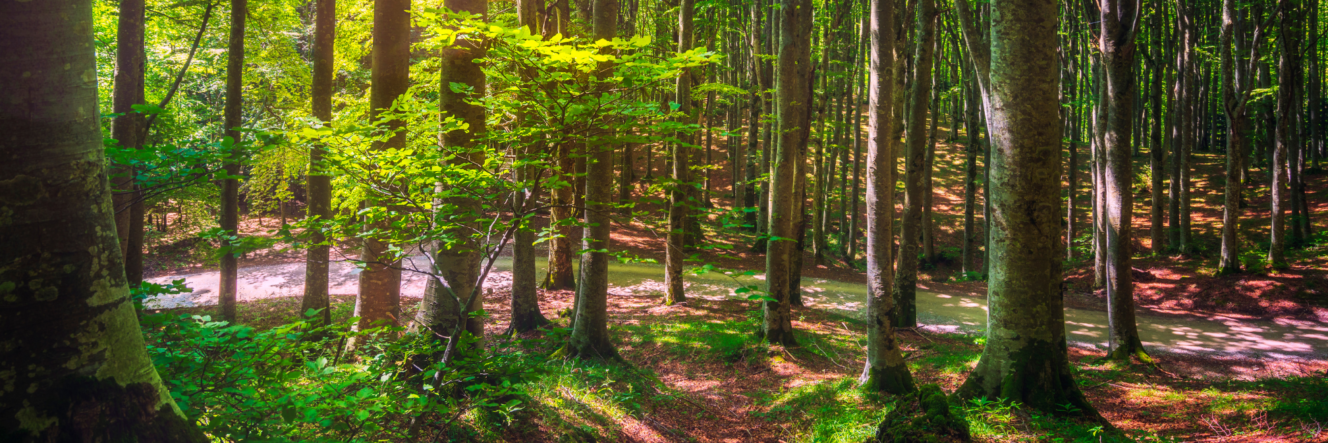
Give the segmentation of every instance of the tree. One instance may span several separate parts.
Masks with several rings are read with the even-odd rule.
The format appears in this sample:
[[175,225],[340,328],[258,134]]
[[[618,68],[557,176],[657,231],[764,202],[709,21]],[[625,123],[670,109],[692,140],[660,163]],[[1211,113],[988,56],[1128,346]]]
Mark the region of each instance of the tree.
[[1105,124],[1101,150],[1106,163],[1102,174],[1105,199],[1102,206],[1105,210],[1101,216],[1105,226],[1105,252],[1106,288],[1109,316],[1109,355],[1115,358],[1129,358],[1132,354],[1149,361],[1140,340],[1135,318],[1134,295],[1131,268],[1131,246],[1133,195],[1131,184],[1133,178],[1130,142],[1133,134],[1134,100],[1138,87],[1135,71],[1136,42],[1142,6],[1138,0],[1104,0],[1100,5],[1098,42],[1105,79]]
[[228,238],[223,246],[220,261],[219,302],[222,319],[234,323],[236,319],[236,305],[238,270],[238,222],[239,200],[238,196],[241,149],[241,136],[243,89],[245,22],[248,10],[247,0],[231,0],[231,25],[228,43],[226,77],[226,97],[224,111],[224,133],[231,143],[230,152],[223,168],[225,176],[221,181],[221,210],[219,226]]
[[99,121],[91,0],[60,0],[47,2],[11,2],[0,5],[0,94],[6,98],[0,106],[0,128],[6,136],[0,150],[6,161],[0,164],[0,212],[6,215],[0,230],[0,291],[6,303],[0,313],[0,368],[8,385],[22,388],[0,390],[0,441],[72,441],[207,442],[207,437],[181,412],[162,383],[147,353],[127,284],[116,233]]
[[927,126],[932,78],[932,70],[935,48],[935,23],[937,15],[934,0],[920,0],[916,12],[916,24],[918,31],[913,60],[914,70],[909,97],[908,129],[904,156],[905,160],[905,211],[901,221],[899,253],[893,291],[896,308],[894,319],[894,327],[915,327],[917,323],[916,292],[919,261],[919,241],[922,236],[922,218],[925,201],[923,194],[927,187],[924,183],[928,134]]
[[[372,36],[372,64],[370,96],[371,121],[377,121],[409,87],[410,37],[410,0],[375,0]],[[361,330],[382,322],[394,325],[400,321],[400,287],[401,275],[400,260],[395,258],[388,244],[380,238],[370,237],[364,239],[360,259],[366,268],[360,273],[357,297],[353,315],[360,319],[353,329]],[[378,129],[387,133],[387,140],[374,142],[374,150],[381,151],[405,148],[405,121],[393,118]],[[392,212],[394,208],[377,206],[371,201],[366,203],[371,210]],[[389,228],[381,222],[365,228],[371,230]]]
[[[536,235],[529,225],[529,219],[523,219],[513,238],[513,280],[511,288],[512,298],[512,317],[508,333],[519,333],[534,330],[550,323],[540,311],[537,294],[534,244]],[[544,0],[518,0],[517,5],[517,14],[520,25],[526,27],[532,35],[541,35],[544,10]],[[515,191],[512,206],[514,212],[519,211],[540,197],[534,188],[525,188]],[[533,136],[521,141],[523,146],[518,155],[533,157],[543,149],[543,141]],[[534,166],[515,166],[513,170],[514,180],[519,183],[525,183],[537,178]],[[520,112],[517,117],[521,125],[528,124],[533,120],[529,112]],[[529,81],[531,76],[530,72],[522,72],[522,79]]]
[[978,31],[968,1],[958,0],[956,6],[984,102],[992,162],[990,167],[992,214],[999,222],[991,224],[990,243],[989,319],[984,350],[975,368],[956,393],[963,398],[999,398],[1016,401],[1040,410],[1066,413],[1066,404],[1087,415],[1098,415],[1076,386],[1069,365],[1061,294],[1060,213],[1059,185],[1060,169],[1060,128],[1057,109],[1056,2],[1049,0],[992,0],[990,42]]
[[[1295,72],[1299,70],[1299,49],[1297,39],[1284,37],[1279,52],[1279,85],[1277,96],[1276,143],[1269,168],[1271,173],[1270,191],[1271,197],[1270,244],[1267,259],[1269,265],[1277,267],[1286,266],[1284,251],[1287,246],[1286,215],[1288,192],[1288,179],[1293,162],[1289,161],[1288,154],[1297,142],[1296,131],[1292,126],[1293,116],[1297,100],[1294,85]],[[1298,1],[1290,0],[1285,3],[1280,25],[1281,36],[1296,35],[1298,23]],[[1294,189],[1289,189],[1293,195]]]
[[810,104],[810,35],[812,24],[812,9],[810,0],[781,0],[780,6],[776,93],[778,128],[774,135],[777,143],[770,167],[772,177],[769,218],[770,240],[767,247],[766,260],[766,291],[769,298],[763,302],[763,322],[761,334],[766,342],[787,345],[796,345],[791,323],[790,300],[790,283],[793,273],[800,273],[800,269],[794,268],[792,254],[796,247],[795,219],[803,217],[796,200],[797,179],[795,172],[800,160],[799,151],[805,148]]
[[[336,29],[335,16],[336,0],[318,0],[315,4],[315,22],[313,56],[314,60],[311,99],[312,114],[325,125],[330,124],[332,117],[332,102],[335,62],[334,58]],[[317,320],[328,325],[331,321],[329,295],[328,291],[330,250],[328,239],[320,230],[314,229],[311,233],[311,245],[307,253],[304,292],[301,305],[301,313],[314,309],[321,309]],[[308,207],[308,218],[327,222],[332,216],[331,205],[332,199],[331,176],[321,169],[322,160],[327,154],[326,145],[316,143],[309,151],[309,171],[307,175]]]
[[[120,4],[119,18],[117,28],[115,87],[113,93],[113,112],[119,115],[112,121],[111,138],[116,139],[125,149],[141,149],[143,142],[145,123],[143,114],[134,110],[134,106],[144,104],[144,75],[146,59],[144,45],[145,4],[143,0],[122,0]],[[131,285],[142,283],[143,275],[142,263],[144,206],[131,166],[117,167],[113,181],[116,226],[124,259],[126,275]]]
[[[1218,274],[1227,274],[1240,272],[1239,242],[1237,230],[1242,210],[1241,205],[1243,159],[1248,143],[1246,134],[1249,126],[1248,106],[1249,97],[1256,83],[1252,77],[1259,60],[1259,42],[1262,26],[1254,28],[1252,41],[1245,34],[1246,22],[1233,0],[1224,0],[1222,9],[1221,46],[1223,89],[1222,109],[1228,125],[1224,199],[1223,224],[1221,239],[1221,251]],[[1247,55],[1248,62],[1240,58]]]
[[[618,354],[609,340],[607,324],[607,302],[610,231],[612,205],[610,191],[613,178],[612,146],[606,133],[600,132],[601,138],[591,140],[587,145],[592,155],[587,161],[586,184],[586,225],[584,229],[582,261],[578,299],[574,325],[569,344],[571,355],[585,358],[616,359]],[[593,0],[593,31],[595,40],[611,40],[617,35],[618,0]],[[599,72],[602,80],[607,80],[611,72],[610,63],[600,63]]]
[[[665,305],[672,305],[686,300],[682,275],[685,255],[689,206],[696,204],[690,198],[691,179],[690,168],[690,134],[679,131],[672,152],[672,180],[668,218],[669,222],[666,245],[666,265],[665,282],[666,288]],[[693,39],[694,0],[682,0],[679,9],[678,53],[684,53],[692,49]],[[692,120],[691,75],[690,71],[685,71],[677,79],[674,99],[683,120],[690,123]]]
[[[454,314],[462,312],[458,305],[464,300],[473,300],[467,311],[474,312],[482,309],[482,297],[469,297],[483,282],[478,280],[483,260],[481,230],[482,207],[479,200],[482,196],[470,189],[450,189],[440,182],[436,189],[441,196],[438,216],[449,218],[448,223],[454,226],[450,233],[457,241],[444,244],[440,242],[434,246],[434,261],[442,276],[427,281],[421,305],[415,320],[418,326],[439,336],[450,335],[458,322],[466,322],[465,330],[473,337],[482,339],[484,335],[484,318],[477,316],[458,318]],[[446,128],[438,138],[448,162],[462,171],[475,173],[485,162],[485,156],[479,144],[486,131],[486,109],[476,102],[485,96],[486,79],[478,60],[485,56],[482,41],[473,37],[459,36],[453,46],[442,49],[439,82],[440,125]],[[488,12],[487,0],[446,0],[443,7],[453,12],[465,12],[484,19]],[[464,123],[465,129],[456,129],[445,123],[449,118]]]
[[894,53],[895,34],[893,0],[872,0],[869,5],[871,40],[869,52],[868,119],[867,190],[867,237],[866,241],[868,286],[867,312],[868,320],[867,360],[859,382],[867,389],[897,394],[914,391],[913,380],[901,353],[893,330],[893,303],[892,236],[894,188],[890,170],[893,165],[890,139],[892,132]]

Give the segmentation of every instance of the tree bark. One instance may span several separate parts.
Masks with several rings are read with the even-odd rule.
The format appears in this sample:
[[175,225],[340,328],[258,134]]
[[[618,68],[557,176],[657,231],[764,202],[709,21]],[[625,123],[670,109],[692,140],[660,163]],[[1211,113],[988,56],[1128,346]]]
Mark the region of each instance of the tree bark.
[[[311,103],[312,115],[328,126],[332,119],[332,101],[334,76],[336,21],[336,0],[317,0],[315,4],[315,17]],[[329,271],[330,247],[327,243],[329,239],[319,229],[312,229],[310,241],[312,245],[308,250],[306,259],[305,284],[301,307],[301,314],[315,308],[322,311],[312,321],[324,325],[331,323],[329,295]],[[322,162],[327,153],[326,147],[320,143],[310,148],[307,178],[308,201],[307,218],[325,221],[331,218],[331,176],[322,170]]]
[[1056,47],[1057,7],[1053,0],[993,0],[990,37],[997,40],[987,43],[976,30],[966,0],[958,0],[957,7],[984,96],[991,146],[992,213],[996,214],[990,245],[992,262],[989,289],[989,321],[985,347],[976,367],[956,393],[962,398],[1006,399],[1049,412],[1068,413],[1064,405],[1074,406],[1079,413],[1098,416],[1078,388],[1069,367],[1061,293],[1060,204],[1058,189],[1060,177]]
[[[240,159],[243,155],[240,127],[242,123],[243,78],[245,53],[244,48],[247,7],[247,0],[231,0],[231,25],[228,44],[226,79],[226,98],[224,108],[224,133],[232,142],[223,170],[228,178],[221,180],[221,201],[220,228],[228,235],[238,237],[238,215],[239,205],[238,190],[240,183],[236,177],[240,171]],[[238,254],[230,249],[239,247],[238,242],[223,241],[223,253],[220,259],[219,306],[222,320],[232,323],[236,322],[236,308],[238,265]]]
[[[676,134],[679,141],[673,149],[673,184],[670,193],[671,198],[668,216],[669,224],[666,245],[665,305],[672,305],[686,300],[682,275],[684,263],[689,207],[696,203],[689,198],[691,193],[690,152],[693,148],[684,145],[690,143],[690,133],[680,132]],[[678,53],[684,53],[691,50],[693,42],[694,0],[682,0],[679,11]],[[681,113],[684,121],[691,122],[692,103],[691,96],[691,72],[685,70],[677,79],[675,93],[675,102],[679,105],[677,112]]]
[[897,261],[897,276],[894,282],[893,295],[896,308],[894,320],[894,327],[917,327],[916,291],[919,261],[919,244],[922,234],[922,221],[925,185],[923,181],[928,137],[927,126],[932,78],[931,74],[935,47],[935,21],[937,16],[933,0],[920,0],[916,12],[917,39],[915,43],[914,65],[915,69],[908,100],[911,107],[908,117],[907,139],[905,156],[905,209],[901,222],[899,254]]
[[[537,235],[529,226],[529,219],[522,219],[522,226],[513,233],[513,274],[511,307],[512,318],[507,332],[515,334],[535,330],[550,323],[540,311],[537,292],[534,243]],[[534,166],[527,165],[513,169],[514,179],[524,187],[515,191],[512,207],[515,217],[522,217],[528,202],[539,200],[538,189],[531,184],[539,178]],[[542,35],[544,0],[520,0],[516,6],[519,24],[527,27],[531,35]],[[542,153],[544,149],[543,140],[532,138],[521,141],[522,146],[517,149],[518,155],[532,158]],[[532,119],[528,113],[518,113],[519,124],[530,124]],[[530,73],[522,73],[523,79],[530,81]]]
[[[112,121],[111,138],[116,139],[125,149],[140,149],[143,143],[144,115],[133,110],[132,106],[145,103],[144,94],[145,51],[144,46],[145,5],[143,0],[121,0],[117,34],[116,68],[112,104],[114,113],[121,114]],[[144,207],[138,187],[133,178],[132,166],[124,165],[115,168],[112,184],[116,226],[124,261],[126,276],[131,287],[136,287],[142,282],[143,274],[142,262],[143,218]]]
[[1105,162],[1103,181],[1104,188],[1105,262],[1109,330],[1108,353],[1112,358],[1127,359],[1134,354],[1149,361],[1140,339],[1135,318],[1134,291],[1131,269],[1133,194],[1131,184],[1133,178],[1130,140],[1134,132],[1135,102],[1138,85],[1135,70],[1137,23],[1131,19],[1141,13],[1139,0],[1104,0],[1101,4],[1100,15],[1099,44],[1106,83],[1106,114],[1102,151]]
[[[612,151],[608,133],[600,132],[602,139],[592,140],[586,145],[591,154],[587,162],[586,183],[586,225],[584,229],[582,262],[578,292],[579,303],[575,315],[574,328],[570,337],[570,354],[581,358],[616,359],[618,354],[609,340],[607,318],[608,267],[611,257],[608,251],[610,246],[611,202],[609,191],[613,178]],[[593,13],[593,33],[596,40],[611,40],[617,35],[618,0],[594,0]],[[599,69],[602,81],[607,81],[610,69],[603,62]]]
[[894,189],[892,179],[891,143],[893,118],[895,59],[895,2],[891,0],[871,0],[869,4],[870,26],[870,38],[868,84],[868,137],[866,202],[867,206],[867,236],[866,240],[868,291],[866,311],[868,323],[867,359],[859,382],[868,390],[897,394],[910,392],[915,389],[912,377],[900,351],[892,323],[894,307],[892,295],[893,283],[892,236]]
[[[481,183],[472,184],[464,183],[438,184],[437,191],[452,196],[440,201],[439,207],[450,207],[450,213],[436,216],[440,222],[460,225],[447,230],[459,240],[450,245],[440,243],[433,245],[434,260],[436,277],[427,280],[420,307],[415,319],[416,327],[432,332],[433,337],[452,336],[459,322],[465,321],[464,330],[477,339],[484,339],[484,318],[477,316],[462,317],[463,312],[477,312],[483,309],[483,297],[470,297],[477,289],[482,292],[482,282],[478,280],[484,256],[480,235],[483,215],[480,197],[467,190],[483,188]],[[453,167],[475,171],[484,164],[486,157],[481,143],[475,139],[487,132],[485,107],[472,102],[482,99],[486,92],[486,78],[478,61],[486,55],[481,41],[459,36],[454,46],[442,49],[439,82],[439,101],[440,121],[451,117],[467,125],[468,130],[454,130],[438,134],[443,153]],[[487,17],[488,5],[486,0],[446,0],[443,7],[455,12],[465,12],[481,17]],[[452,87],[453,83],[469,86],[469,91],[456,92]],[[469,299],[473,302],[465,309],[461,306]]]
[[[409,85],[410,29],[410,0],[375,0],[372,36],[372,63],[370,101],[372,121],[379,121],[378,114],[390,108],[395,100],[406,92]],[[363,330],[378,322],[396,326],[400,320],[400,285],[401,277],[400,260],[394,260],[386,242],[366,237],[360,259],[366,263],[366,267],[359,277],[359,287],[353,315],[360,318],[352,330]],[[392,120],[381,130],[390,131],[394,134],[385,142],[375,142],[374,150],[402,149],[406,146],[405,121]],[[379,222],[367,229],[387,229],[386,223]],[[352,339],[348,346],[354,348],[355,343]]]
[[812,8],[810,0],[781,0],[779,15],[778,67],[776,102],[780,129],[773,134],[778,143],[770,167],[772,174],[769,229],[771,238],[767,248],[767,296],[771,298],[763,303],[763,322],[761,334],[766,342],[787,345],[796,345],[791,323],[790,300],[790,281],[793,273],[801,271],[793,266],[793,251],[796,247],[795,221],[803,215],[796,201],[797,178],[795,174],[799,160],[799,151],[805,146],[808,117],[809,108],[810,34],[812,22]]
[[0,230],[0,288],[6,306],[0,312],[0,370],[10,388],[0,390],[0,427],[7,442],[76,441],[201,442],[209,441],[174,403],[149,359],[127,285],[116,232],[110,188],[105,169],[97,92],[91,0],[55,0],[44,2],[8,2],[0,6],[0,98],[0,131],[5,134],[0,150],[0,212],[6,215]]

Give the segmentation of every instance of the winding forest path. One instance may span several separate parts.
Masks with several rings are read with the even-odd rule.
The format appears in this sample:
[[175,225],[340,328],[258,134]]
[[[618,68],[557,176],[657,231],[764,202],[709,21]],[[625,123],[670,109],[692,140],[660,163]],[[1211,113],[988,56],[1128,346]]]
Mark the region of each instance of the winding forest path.
[[[1180,354],[1235,355],[1254,357],[1328,359],[1328,324],[1314,321],[1286,319],[1262,320],[1226,315],[1187,316],[1156,316],[1141,311],[1137,319],[1144,343],[1152,349]],[[944,291],[936,292],[918,291],[919,321],[925,330],[940,332],[980,332],[986,328],[986,299]],[[289,263],[244,268],[240,269],[238,298],[241,302],[273,298],[298,297],[303,293],[304,263]],[[845,312],[861,311],[867,288],[861,284],[818,279],[803,278],[804,299],[810,307]],[[154,284],[183,279],[193,292],[148,300],[149,308],[162,309],[216,304],[219,273],[211,272],[162,276],[150,279]],[[648,264],[614,264],[610,266],[611,295],[638,295],[663,294],[663,266]],[[1104,347],[1107,336],[1105,312],[1066,307],[1066,326],[1070,341]],[[733,277],[712,272],[687,278],[689,295],[710,299],[733,297],[733,289],[743,285],[759,283],[763,276]],[[335,262],[331,267],[330,294],[355,294],[359,270],[350,262]],[[428,276],[408,271],[403,274],[402,298],[419,300]],[[498,262],[486,283],[487,288],[504,287],[510,284],[510,257]],[[538,264],[542,274],[544,265],[542,259]],[[423,267],[422,257],[414,263]]]

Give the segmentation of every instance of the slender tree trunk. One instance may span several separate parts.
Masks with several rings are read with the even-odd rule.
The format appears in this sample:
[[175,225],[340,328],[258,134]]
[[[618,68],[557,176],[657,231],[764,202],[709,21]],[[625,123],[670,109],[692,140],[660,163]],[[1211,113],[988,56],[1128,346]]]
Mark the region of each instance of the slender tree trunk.
[[[587,161],[586,184],[586,225],[584,229],[581,273],[578,289],[578,304],[575,316],[574,328],[570,337],[570,354],[582,358],[605,359],[616,359],[618,354],[609,340],[607,317],[608,266],[611,256],[607,250],[610,246],[611,202],[608,190],[612,183],[613,168],[612,163],[611,134],[599,131],[600,139],[591,139],[587,146],[591,156]],[[593,33],[596,40],[610,40],[617,36],[617,25],[618,5],[617,0],[594,0],[593,13]],[[600,64],[600,81],[608,81],[610,66]]]
[[[1286,219],[1286,210],[1288,194],[1288,158],[1289,147],[1294,141],[1294,129],[1291,125],[1295,99],[1293,87],[1279,87],[1277,94],[1276,142],[1270,167],[1271,173],[1270,193],[1271,197],[1270,245],[1267,260],[1269,265],[1284,268],[1287,264],[1284,253],[1287,244]],[[1279,55],[1279,67],[1280,85],[1288,85],[1296,64],[1297,50],[1294,43],[1283,42],[1280,46]],[[1281,35],[1290,35],[1294,28],[1294,18],[1285,12],[1281,19]]]
[[[315,4],[315,18],[311,104],[312,114],[326,126],[332,122],[332,103],[334,72],[334,46],[336,31],[336,0],[317,0]],[[305,284],[300,313],[305,313],[312,309],[321,310],[311,321],[325,325],[331,323],[329,295],[329,272],[330,250],[329,239],[317,228],[311,231],[311,245],[306,256]],[[307,218],[324,221],[332,218],[331,201],[331,177],[322,170],[322,162],[327,153],[326,147],[319,143],[310,149],[307,179],[308,203]]]
[[869,5],[871,40],[869,53],[868,114],[868,144],[866,201],[867,205],[867,237],[866,242],[868,285],[867,308],[868,329],[867,360],[859,382],[868,390],[897,394],[915,390],[911,374],[901,353],[892,325],[894,307],[891,293],[893,286],[892,233],[894,192],[891,173],[893,112],[895,36],[894,11],[896,3],[892,0],[870,0]]
[[[511,288],[512,319],[507,332],[515,334],[534,330],[550,323],[539,310],[534,245],[536,234],[526,220],[513,234],[513,280]],[[513,169],[514,179],[525,188],[515,191],[512,206],[515,217],[524,216],[520,212],[531,202],[539,200],[538,188],[532,185],[538,178],[536,168],[528,165]],[[516,6],[519,24],[527,27],[531,35],[542,35],[544,0],[520,0]],[[544,147],[543,140],[533,138],[521,141],[522,146],[517,150],[522,157],[533,158],[542,153]],[[528,113],[518,113],[519,124],[529,124],[532,118]],[[522,72],[522,76],[527,80],[532,76],[529,72]]]
[[[139,149],[143,146],[144,115],[134,111],[131,106],[144,104],[144,81],[145,59],[144,41],[145,5],[143,0],[121,0],[117,33],[116,68],[112,103],[114,113],[121,114],[112,121],[111,138],[116,139],[125,149]],[[143,224],[143,208],[142,196],[134,179],[132,166],[117,166],[115,170],[112,184],[116,226],[124,261],[126,276],[131,287],[137,287],[143,280],[142,256]]]
[[575,216],[576,172],[576,155],[573,151],[575,142],[561,142],[556,145],[557,180],[553,181],[559,184],[550,189],[550,224],[556,227],[557,235],[548,241],[548,271],[542,286],[546,289],[555,290],[574,289],[576,284],[572,265],[574,253],[573,230],[580,229],[574,225],[577,221]]
[[[1152,142],[1149,150],[1150,190],[1150,249],[1153,256],[1159,256],[1166,250],[1164,199],[1163,191],[1165,174],[1166,147],[1164,143],[1165,120],[1170,117],[1163,118],[1163,76],[1170,78],[1170,72],[1164,62],[1164,46],[1156,46],[1153,52],[1153,59],[1149,64],[1153,69],[1151,90]],[[1162,29],[1165,22],[1163,18],[1165,7],[1160,5],[1154,10],[1152,24],[1154,41],[1161,41]]]
[[776,134],[778,145],[771,162],[772,180],[771,187],[769,232],[773,239],[767,246],[767,296],[771,298],[763,303],[763,322],[761,334],[766,342],[787,345],[796,345],[791,323],[790,300],[790,279],[799,269],[793,267],[793,255],[796,244],[795,221],[803,215],[796,201],[797,178],[795,174],[799,160],[799,150],[806,145],[806,129],[809,109],[810,33],[812,25],[812,8],[810,0],[781,0],[779,27],[777,99],[779,130]]
[[1149,361],[1140,339],[1135,318],[1134,291],[1131,269],[1133,195],[1131,183],[1133,177],[1130,141],[1134,132],[1135,101],[1138,84],[1135,74],[1136,32],[1137,22],[1126,21],[1121,17],[1133,17],[1141,13],[1139,0],[1105,0],[1101,3],[1099,43],[1106,83],[1106,115],[1102,151],[1105,162],[1103,171],[1104,205],[1106,285],[1109,329],[1108,352],[1111,357],[1127,359],[1134,354]]
[[[689,207],[696,203],[689,200],[691,182],[689,160],[691,148],[683,145],[691,138],[690,134],[679,132],[676,137],[682,142],[675,144],[673,151],[673,183],[669,212],[669,228],[666,245],[665,305],[672,305],[686,300],[682,273],[686,254],[685,250]],[[679,31],[678,52],[683,53],[692,49],[694,8],[695,0],[682,0],[679,15]],[[678,105],[677,111],[683,115],[683,119],[690,121],[691,107],[691,72],[685,71],[678,78],[675,91],[675,101]]]
[[[859,105],[866,86],[861,75],[851,76],[851,81],[860,91],[849,106],[853,115],[853,144],[854,148],[852,183],[850,193],[850,208],[849,226],[847,234],[847,260],[851,263],[855,263],[858,255],[859,209],[861,182],[861,164],[863,159],[861,125],[862,112]],[[869,46],[870,36],[870,21],[871,12],[863,13],[863,21],[860,26],[860,44],[863,48],[859,54],[859,66],[862,58]],[[868,77],[872,76],[869,72]]]
[[927,126],[932,78],[931,74],[934,55],[936,10],[934,0],[920,0],[916,12],[916,26],[918,30],[914,58],[914,74],[908,100],[911,107],[909,114],[905,158],[905,209],[901,224],[899,254],[897,261],[897,276],[894,282],[894,301],[896,306],[894,327],[917,327],[916,291],[919,261],[919,244],[922,234],[922,221],[925,186],[923,182],[927,144]]
[[[370,101],[372,120],[378,120],[376,115],[391,107],[397,98],[405,93],[409,85],[410,29],[409,0],[375,0],[374,11],[373,41]],[[360,318],[353,330],[363,330],[377,323],[395,325],[400,323],[400,287],[401,277],[400,260],[395,260],[389,244],[379,239],[365,238],[361,257],[367,266],[359,277],[359,287],[353,315]],[[383,130],[394,132],[388,140],[375,143],[374,150],[404,149],[406,139],[404,120],[391,120]],[[386,223],[379,223],[367,229],[386,229]],[[352,340],[349,345],[353,347],[357,344]]]
[[1070,414],[1067,404],[1080,414],[1098,416],[1076,385],[1068,363],[1061,290],[1060,199],[1057,190],[1060,175],[1056,56],[1057,6],[1053,0],[992,0],[991,43],[976,31],[967,0],[955,2],[984,95],[992,151],[992,208],[1002,218],[991,234],[991,257],[995,262],[989,285],[989,321],[983,355],[956,394],[961,398],[1002,398],[1045,411]]
[[[240,173],[241,137],[243,87],[245,24],[247,12],[247,0],[231,0],[231,23],[227,54],[226,95],[224,110],[224,133],[232,142],[228,159],[223,167],[227,177],[235,177]],[[222,246],[225,253],[220,258],[219,306],[222,319],[232,323],[236,321],[236,307],[238,268],[238,254],[227,250],[240,246],[237,242]],[[220,228],[229,235],[238,236],[238,217],[239,203],[238,190],[240,183],[237,178],[221,179],[221,201]]]
[[93,3],[85,0],[54,0],[43,2],[5,2],[0,9],[0,121],[0,157],[0,209],[5,221],[0,226],[0,271],[5,303],[0,312],[0,359],[6,389],[0,389],[0,425],[6,441],[132,441],[150,443],[209,441],[176,406],[149,359],[127,285],[118,242],[100,129],[93,35]]
[[942,113],[939,108],[938,70],[933,69],[932,80],[929,131],[923,169],[922,212],[921,226],[922,248],[922,259],[925,263],[934,264],[937,259],[935,244],[933,216],[933,201],[934,193],[932,175],[934,166],[937,137],[937,123]]
[[[480,316],[462,316],[466,312],[477,312],[483,309],[483,297],[470,297],[477,291],[482,292],[481,270],[484,246],[478,232],[482,231],[482,195],[465,195],[468,189],[482,189],[482,183],[439,183],[437,191],[454,195],[437,206],[449,208],[450,213],[436,215],[460,226],[448,230],[458,239],[449,244],[437,243],[433,248],[435,269],[430,270],[438,276],[427,280],[420,307],[415,318],[416,327],[429,331],[432,337],[451,336],[461,321],[465,323],[464,331],[480,341],[484,339],[484,318]],[[474,170],[485,163],[484,144],[475,138],[487,132],[485,107],[471,103],[484,96],[486,91],[486,78],[478,61],[486,55],[481,42],[475,39],[459,37],[454,46],[442,50],[439,80],[439,110],[441,119],[454,118],[468,126],[468,130],[451,130],[438,135],[443,154],[454,167],[465,170]],[[466,12],[482,18],[488,15],[488,0],[445,0],[444,7],[455,12]],[[470,92],[455,92],[454,84],[466,85]],[[467,300],[471,300],[471,305],[462,309]]]
[[[964,225],[961,266],[966,275],[980,271],[975,268],[973,261],[977,237],[975,230],[976,195],[977,189],[977,157],[979,150],[979,126],[977,122],[979,101],[977,87],[970,82],[965,87],[965,115],[967,136],[964,187],[965,185],[964,204]],[[1071,144],[1071,167],[1074,163],[1073,144]],[[1071,172],[1071,190],[1073,190],[1073,172]],[[1071,191],[1070,203],[1073,203],[1073,191]]]

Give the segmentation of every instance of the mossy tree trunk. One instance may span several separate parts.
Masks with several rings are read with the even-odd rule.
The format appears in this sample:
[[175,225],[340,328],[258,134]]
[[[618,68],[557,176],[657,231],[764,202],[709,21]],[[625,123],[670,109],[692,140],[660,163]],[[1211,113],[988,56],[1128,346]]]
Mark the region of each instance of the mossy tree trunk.
[[[336,21],[336,0],[317,0],[315,4],[315,20],[313,50],[314,65],[312,75],[311,102],[312,114],[325,125],[330,124],[332,117],[332,101],[334,76]],[[314,229],[311,233],[311,246],[308,250],[306,260],[305,284],[301,307],[302,314],[311,309],[320,309],[321,313],[313,320],[326,324],[331,323],[329,295],[329,272],[330,246],[324,243],[329,240],[319,231]],[[327,152],[324,145],[316,145],[310,148],[307,180],[308,200],[307,217],[320,220],[327,220],[332,216],[331,205],[331,177],[324,172],[321,164]]]
[[904,360],[894,333],[892,318],[895,309],[892,294],[893,283],[892,254],[894,188],[891,175],[893,108],[894,95],[895,3],[891,0],[871,0],[869,5],[870,31],[868,98],[868,134],[866,168],[867,237],[866,242],[868,284],[867,312],[868,328],[867,359],[860,381],[868,390],[898,394],[914,391],[912,376]]
[[54,0],[43,2],[8,2],[0,5],[0,95],[0,132],[5,133],[0,149],[0,213],[5,214],[0,233],[0,295],[0,378],[9,389],[0,390],[0,440],[21,442],[68,441],[204,442],[209,441],[174,403],[155,370],[146,349],[125,276],[103,153],[93,36],[93,2],[84,0]]
[[1097,415],[1076,385],[1069,367],[1061,292],[1060,214],[1059,181],[1060,175],[1057,62],[1057,4],[1051,0],[992,0],[990,43],[978,32],[967,0],[955,2],[984,99],[991,146],[991,203],[994,216],[990,238],[989,322],[986,335],[987,341],[978,364],[956,394],[963,398],[1008,399],[1045,411],[1064,412],[1066,404],[1092,417]]

